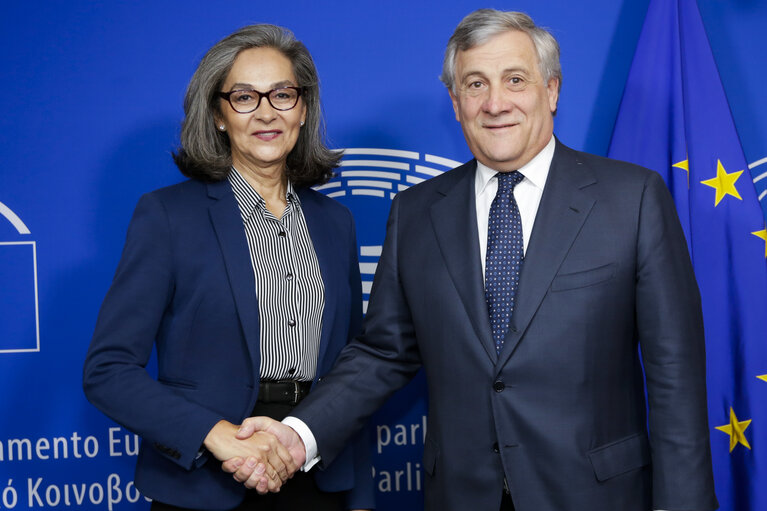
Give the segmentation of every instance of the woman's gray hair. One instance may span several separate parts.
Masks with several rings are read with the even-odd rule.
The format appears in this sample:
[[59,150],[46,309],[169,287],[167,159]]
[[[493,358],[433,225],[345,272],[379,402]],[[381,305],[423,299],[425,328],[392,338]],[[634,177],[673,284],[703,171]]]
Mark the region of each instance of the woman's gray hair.
[[562,78],[559,46],[555,38],[546,29],[536,26],[533,20],[527,15],[520,12],[508,12],[491,9],[479,9],[466,16],[459,24],[449,40],[445,53],[442,72],[440,79],[453,93],[457,93],[455,86],[455,62],[458,51],[465,51],[482,44],[495,36],[508,31],[520,31],[526,33],[533,41],[537,54],[540,72],[546,84],[552,78],[557,79],[561,91]]
[[216,129],[216,117],[221,117],[221,105],[227,103],[218,96],[237,56],[243,51],[252,48],[268,47],[276,49],[290,60],[298,86],[304,89],[301,96],[307,108],[305,125],[301,129],[295,146],[287,158],[287,175],[291,182],[298,186],[310,186],[326,182],[332,175],[342,157],[342,153],[329,150],[324,143],[324,125],[319,95],[319,80],[313,60],[305,45],[297,40],[292,32],[282,27],[266,24],[258,24],[244,27],[223,39],[211,48],[202,59],[188,86],[184,102],[185,117],[181,131],[181,146],[173,158],[183,174],[189,177],[205,181],[220,181],[228,176],[232,164],[230,142],[227,134]]

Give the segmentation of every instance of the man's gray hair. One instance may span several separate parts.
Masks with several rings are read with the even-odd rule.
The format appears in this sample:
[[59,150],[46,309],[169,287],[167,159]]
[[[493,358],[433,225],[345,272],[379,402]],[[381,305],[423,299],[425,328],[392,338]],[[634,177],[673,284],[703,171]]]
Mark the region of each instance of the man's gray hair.
[[560,51],[557,41],[549,31],[536,25],[530,16],[520,12],[502,11],[491,9],[479,9],[469,14],[460,22],[448,43],[445,53],[442,72],[440,79],[453,93],[457,93],[455,86],[455,60],[459,51],[465,51],[485,43],[495,36],[508,31],[518,31],[526,33],[532,40],[536,50],[540,72],[546,84],[552,78],[557,79],[561,91],[562,78],[561,67],[559,59]]

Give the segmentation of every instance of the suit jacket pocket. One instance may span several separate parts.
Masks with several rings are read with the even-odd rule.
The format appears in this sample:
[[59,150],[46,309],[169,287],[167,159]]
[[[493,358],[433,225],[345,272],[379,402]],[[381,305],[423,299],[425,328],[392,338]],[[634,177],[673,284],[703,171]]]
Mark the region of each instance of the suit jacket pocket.
[[598,481],[603,481],[627,472],[637,469],[650,463],[650,457],[648,439],[644,433],[639,433],[599,447],[588,452],[588,455]]
[[197,389],[197,383],[188,380],[176,379],[158,378],[158,381],[164,386],[177,388],[184,389]]
[[429,437],[427,437],[423,454],[422,463],[425,471],[428,475],[433,476],[435,471],[437,460],[439,456],[439,448],[433,440]]
[[551,287],[552,291],[561,291],[589,286],[597,284],[612,278],[614,274],[614,264],[611,263],[606,265],[588,270],[572,273],[559,275],[554,278]]

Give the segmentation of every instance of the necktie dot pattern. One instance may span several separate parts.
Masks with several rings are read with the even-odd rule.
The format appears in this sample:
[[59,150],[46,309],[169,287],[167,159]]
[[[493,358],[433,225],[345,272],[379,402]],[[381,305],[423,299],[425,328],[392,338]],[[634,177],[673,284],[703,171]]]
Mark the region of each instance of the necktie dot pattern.
[[489,214],[485,279],[485,292],[491,328],[497,353],[500,354],[515,305],[515,298],[521,267],[524,257],[524,248],[521,219],[518,207],[513,194],[514,187],[525,178],[517,171],[496,174],[498,181],[498,191],[491,205]]

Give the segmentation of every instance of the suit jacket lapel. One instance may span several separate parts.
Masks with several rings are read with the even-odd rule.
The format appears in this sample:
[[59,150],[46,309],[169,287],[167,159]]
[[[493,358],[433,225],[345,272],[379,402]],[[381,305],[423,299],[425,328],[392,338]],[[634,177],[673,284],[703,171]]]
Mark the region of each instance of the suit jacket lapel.
[[462,301],[477,336],[491,360],[495,361],[497,357],[490,327],[485,297],[478,241],[474,184],[476,165],[474,160],[452,171],[456,178],[446,182],[437,192],[443,197],[431,207],[431,219],[444,262]]
[[249,249],[245,235],[243,223],[235,196],[228,181],[224,181],[208,184],[208,196],[215,200],[209,208],[210,216],[224,260],[238,315],[251,357],[255,376],[260,373],[260,335],[257,299],[255,291],[255,283]]
[[594,176],[578,157],[576,152],[557,142],[555,152],[537,214],[522,270],[517,295],[516,306],[498,363],[499,368],[508,360],[525,332],[548,290],[552,281],[593,206],[595,200],[586,188],[597,181]]
[[322,360],[326,353],[333,320],[335,316],[338,290],[334,283],[339,282],[338,269],[333,263],[333,233],[327,223],[323,221],[322,206],[308,190],[303,188],[297,190],[310,236],[318,261],[324,286],[325,300],[322,318],[322,324],[318,362]]

